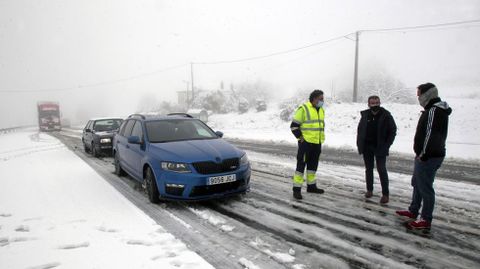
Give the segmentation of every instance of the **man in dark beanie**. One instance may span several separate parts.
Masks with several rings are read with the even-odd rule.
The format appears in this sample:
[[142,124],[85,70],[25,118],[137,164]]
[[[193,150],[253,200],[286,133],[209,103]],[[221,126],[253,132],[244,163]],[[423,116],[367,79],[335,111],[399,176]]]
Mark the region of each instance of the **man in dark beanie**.
[[389,153],[389,148],[393,143],[396,135],[397,129],[394,119],[389,111],[381,106],[380,98],[376,95],[368,97],[368,105],[369,109],[361,111],[361,118],[358,125],[357,132],[357,146],[359,154],[363,155],[365,167],[366,189],[365,198],[370,198],[373,196],[374,166],[375,160],[381,183],[382,191],[382,196],[380,200],[381,205],[389,203],[389,183],[388,174],[386,166],[386,160]]
[[[448,131],[448,126],[449,116],[452,111],[448,104],[440,99],[438,95],[438,91],[435,85],[431,83],[427,83],[418,86],[417,90],[417,94],[420,105],[425,109],[419,119],[414,140],[414,151],[416,155],[413,175],[411,183],[413,187],[412,201],[408,210],[395,212],[399,215],[413,220],[407,224],[408,228],[416,230],[430,230],[435,201],[435,192],[433,186],[434,178],[444,159],[446,151],[445,145]],[[423,202],[421,217],[417,219],[422,202]]]

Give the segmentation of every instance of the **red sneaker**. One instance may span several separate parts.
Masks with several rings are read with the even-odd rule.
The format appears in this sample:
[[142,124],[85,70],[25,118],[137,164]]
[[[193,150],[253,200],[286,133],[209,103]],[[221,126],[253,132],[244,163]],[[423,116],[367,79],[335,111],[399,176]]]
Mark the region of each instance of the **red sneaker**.
[[421,219],[408,223],[408,227],[411,229],[422,230],[427,229],[428,231],[431,227],[431,223],[421,218]]
[[416,219],[417,217],[417,215],[407,210],[398,210],[400,211],[396,211],[396,214],[400,216],[409,218],[410,219]]

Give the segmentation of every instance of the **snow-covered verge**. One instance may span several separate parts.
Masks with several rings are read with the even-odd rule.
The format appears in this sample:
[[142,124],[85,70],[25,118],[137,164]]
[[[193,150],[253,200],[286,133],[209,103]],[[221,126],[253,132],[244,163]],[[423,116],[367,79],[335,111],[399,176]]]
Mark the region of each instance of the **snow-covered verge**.
[[[209,117],[209,125],[216,130],[223,131],[226,138],[232,138],[267,141],[277,143],[297,143],[290,131],[290,122],[285,122],[280,119],[280,110],[276,104],[271,104],[267,111],[261,112],[250,111],[244,114],[214,114]],[[450,117],[449,134],[447,141],[447,158],[471,159],[480,160],[480,122],[477,118],[477,113],[480,109],[480,103],[478,99],[446,99],[454,111]],[[361,110],[367,109],[366,104],[350,103],[332,103],[325,106],[326,114],[326,139],[325,146],[356,150],[356,133]],[[410,105],[389,103],[381,105],[391,112],[398,127],[397,137],[391,149],[394,152],[413,154],[413,138],[421,109],[420,105]]]
[[53,137],[27,130],[0,135],[0,267],[12,269],[17,268],[198,268],[214,268],[204,260],[136,207],[120,194],[84,162]]

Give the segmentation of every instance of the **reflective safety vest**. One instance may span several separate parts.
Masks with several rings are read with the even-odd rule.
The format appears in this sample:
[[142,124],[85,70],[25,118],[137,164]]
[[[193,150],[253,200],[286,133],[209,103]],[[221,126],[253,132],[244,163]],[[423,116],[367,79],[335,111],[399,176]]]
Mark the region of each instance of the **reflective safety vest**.
[[302,133],[303,138],[309,143],[316,144],[323,144],[325,140],[325,134],[324,129],[325,125],[324,120],[325,113],[323,107],[317,110],[311,103],[312,102],[307,102],[301,106],[297,109],[293,118],[293,122],[300,124],[300,129]]

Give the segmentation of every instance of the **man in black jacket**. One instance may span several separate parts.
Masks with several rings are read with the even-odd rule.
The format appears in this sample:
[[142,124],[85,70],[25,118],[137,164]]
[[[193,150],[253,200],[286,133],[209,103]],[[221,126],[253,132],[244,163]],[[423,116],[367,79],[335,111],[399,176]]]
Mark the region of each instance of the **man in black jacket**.
[[[438,91],[435,85],[431,83],[428,83],[418,86],[417,92],[419,103],[425,109],[419,119],[414,139],[415,164],[412,179],[413,192],[411,205],[408,210],[395,212],[400,216],[407,217],[414,220],[408,223],[408,227],[412,229],[430,229],[435,200],[435,192],[433,188],[433,184],[436,172],[440,167],[444,159],[446,151],[445,146],[448,130],[449,115],[451,114],[452,110],[447,103],[442,101],[438,95]],[[423,200],[423,206],[420,219],[416,219]]]
[[382,188],[382,196],[379,203],[385,204],[389,202],[389,185],[388,174],[386,166],[386,159],[389,154],[389,148],[393,143],[396,135],[397,127],[393,118],[390,112],[380,106],[380,98],[377,96],[370,96],[368,99],[369,110],[361,111],[361,117],[357,131],[357,146],[359,154],[363,154],[365,166],[366,187],[368,191],[364,194],[366,198],[371,198],[373,194],[373,176],[374,161],[376,158],[376,164],[379,175]]

